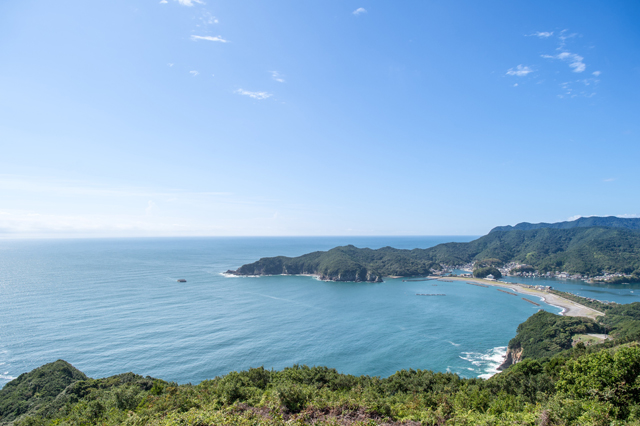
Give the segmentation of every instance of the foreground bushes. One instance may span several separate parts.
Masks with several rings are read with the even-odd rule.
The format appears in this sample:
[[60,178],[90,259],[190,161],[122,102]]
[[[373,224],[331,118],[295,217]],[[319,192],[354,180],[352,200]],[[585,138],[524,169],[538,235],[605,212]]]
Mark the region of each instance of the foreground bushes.
[[[488,380],[460,378],[455,374],[416,370],[402,370],[387,378],[345,375],[325,367],[294,366],[277,372],[256,368],[205,381],[196,386],[175,384],[129,373],[95,381],[75,373],[80,379],[16,419],[15,425],[231,425],[338,424],[513,425],[640,425],[640,347],[633,345],[587,353],[576,351],[550,359],[524,361]],[[32,372],[22,376],[21,381],[0,391],[0,399],[19,401]],[[52,374],[58,368],[66,368],[69,377],[68,364],[60,362],[46,366]],[[4,422],[12,421],[11,413],[2,412]],[[61,375],[51,374],[59,382]]]

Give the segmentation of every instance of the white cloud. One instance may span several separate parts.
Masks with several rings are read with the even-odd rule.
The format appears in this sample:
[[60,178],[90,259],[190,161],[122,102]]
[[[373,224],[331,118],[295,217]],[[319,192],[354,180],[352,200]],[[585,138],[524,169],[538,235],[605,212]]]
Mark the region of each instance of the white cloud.
[[224,39],[220,36],[202,36],[192,35],[190,40],[196,41],[201,40],[212,41],[217,42],[226,43],[229,41]]
[[286,81],[281,77],[283,76],[276,71],[271,71],[272,79],[278,82],[283,83]]
[[506,74],[508,75],[515,76],[525,76],[533,71],[534,70],[527,66],[520,65],[517,66],[517,67],[509,69]]
[[272,94],[265,92],[254,92],[248,91],[241,89],[239,89],[234,92],[241,95],[250,97],[254,99],[263,100],[268,98],[272,96]]
[[198,4],[205,4],[204,1],[200,0],[177,0],[179,4],[183,5],[184,6],[188,6],[190,7],[197,3]]
[[194,76],[194,77],[199,75],[199,72],[195,70],[190,71],[188,72]]
[[541,57],[548,59],[558,59],[569,63],[569,67],[573,68],[573,72],[577,72],[579,73],[585,71],[587,65],[583,62],[584,58],[582,56],[569,52],[565,51],[555,55],[541,55]]
[[218,19],[209,12],[207,11],[203,11],[200,18],[204,25],[210,25],[219,23]]
[[567,29],[563,30],[562,30],[558,36],[558,37],[560,41],[560,46],[556,49],[561,50],[565,47],[566,43],[566,40],[574,37],[578,35],[577,33],[574,33],[567,35],[566,34],[568,30]]
[[169,67],[173,67],[174,63],[169,63],[167,64]]
[[602,71],[595,71],[591,74],[597,77],[600,76],[601,72]]
[[607,178],[602,181],[606,182],[612,182],[616,180],[616,178]]
[[536,36],[540,38],[547,38],[552,36],[553,34],[553,32],[536,32],[530,35],[532,36]]
[[166,4],[169,2],[166,0],[162,0],[158,3],[162,4]]
[[514,87],[518,87],[518,83],[516,83],[512,86]]
[[367,13],[367,10],[361,7],[352,12],[355,15],[359,15],[365,13]]

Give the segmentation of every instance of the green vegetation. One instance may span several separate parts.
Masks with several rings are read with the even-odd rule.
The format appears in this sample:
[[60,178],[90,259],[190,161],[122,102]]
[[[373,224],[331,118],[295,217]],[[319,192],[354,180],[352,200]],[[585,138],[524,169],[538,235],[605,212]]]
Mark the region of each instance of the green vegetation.
[[383,276],[425,276],[431,274],[431,269],[440,267],[431,260],[424,257],[422,250],[403,250],[386,247],[376,250],[366,248],[362,249],[351,246],[337,247],[326,252],[315,252],[294,258],[284,257],[264,258],[254,263],[243,266],[236,271],[227,271],[227,273],[239,275],[317,274],[323,279],[338,281],[358,281],[381,282]]
[[496,279],[502,278],[502,276],[501,272],[497,269],[493,267],[484,267],[476,269],[473,272],[473,276],[477,278],[485,278],[490,275],[491,275]]
[[11,420],[28,412],[36,411],[49,404],[71,384],[80,380],[87,380],[86,376],[65,361],[60,360],[53,363],[42,366],[27,374],[23,374],[6,385],[0,392],[0,420],[6,419]]
[[597,319],[605,328],[606,332],[616,339],[616,341],[621,343],[626,342],[640,341],[640,302],[630,303],[632,304],[617,305],[613,306],[607,311],[605,316]]
[[636,283],[640,283],[640,271],[634,271],[631,275],[622,277],[618,276],[604,280],[595,280],[595,282],[599,282],[603,283],[617,285],[615,284]]
[[546,228],[555,229],[571,229],[579,227],[596,227],[619,228],[640,230],[640,219],[636,218],[621,218],[613,216],[607,217],[584,217],[576,220],[556,223],[545,223],[533,224],[525,222],[512,226],[500,226],[493,229],[489,232],[502,232],[514,230],[529,230]]
[[532,266],[527,265],[524,265],[511,269],[510,273],[532,273],[536,271]]
[[[15,426],[58,425],[284,425],[477,425],[640,425],[639,385],[636,379],[640,373],[640,347],[625,345],[588,352],[585,348],[577,348],[552,358],[527,359],[488,380],[461,378],[454,374],[417,370],[402,370],[387,378],[346,375],[325,367],[296,366],[279,371],[271,371],[260,368],[231,373],[196,385],[179,385],[130,373],[103,379],[81,379],[69,385],[53,399],[16,419],[0,410],[0,422],[14,422]],[[55,363],[42,367],[55,371]]]
[[477,260],[475,266],[479,268],[488,267],[499,267],[503,266],[504,262],[499,259],[493,258],[486,258],[488,259]]
[[[640,341],[640,302],[618,305],[610,305],[600,304],[606,306],[605,315],[594,320],[580,317],[568,317],[555,315],[545,311],[539,311],[517,327],[517,334],[509,343],[508,348],[510,353],[520,353],[519,359],[540,359],[556,356],[572,348],[572,341],[575,336],[585,334],[607,334],[615,340],[605,342],[604,346]],[[567,297],[567,293],[561,293],[562,297]],[[582,300],[575,300],[580,304]]]
[[545,311],[539,311],[517,327],[517,335],[509,343],[508,349],[515,352],[522,349],[522,358],[532,358],[536,359],[550,357],[572,348],[572,337],[577,334],[600,333],[604,332],[604,327],[593,320],[587,318],[559,316]]
[[293,258],[285,257],[264,258],[228,273],[242,275],[315,274],[326,280],[343,281],[363,281],[380,282],[384,276],[426,276],[433,270],[441,269],[441,265],[461,265],[476,261],[489,267],[509,262],[524,263],[541,272],[558,271],[596,276],[604,271],[628,273],[640,270],[640,231],[621,228],[577,227],[569,229],[555,229],[545,228],[529,230],[496,231],[468,243],[446,243],[427,249],[402,250],[387,247],[376,250],[351,246],[338,247],[326,252],[316,252]]

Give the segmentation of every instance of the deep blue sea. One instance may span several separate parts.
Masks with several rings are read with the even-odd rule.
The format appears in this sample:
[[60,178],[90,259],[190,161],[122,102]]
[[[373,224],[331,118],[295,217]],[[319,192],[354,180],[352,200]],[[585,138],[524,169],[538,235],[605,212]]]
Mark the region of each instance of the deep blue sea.
[[[493,374],[518,326],[539,308],[505,293],[460,282],[406,282],[393,278],[379,284],[322,282],[310,277],[226,277],[221,273],[266,256],[283,255],[293,256],[346,244],[367,247],[425,248],[447,241],[470,241],[473,237],[303,237],[294,238],[184,238],[73,240],[0,240],[0,386],[24,372],[62,358],[94,378],[131,371],[181,383],[194,383],[233,371],[261,366],[278,369],[295,364],[326,365],[345,373],[387,376],[400,369],[427,369],[456,372],[467,378]],[[446,297],[417,297],[415,293],[445,293]],[[543,308],[554,313],[560,309],[543,304]]]

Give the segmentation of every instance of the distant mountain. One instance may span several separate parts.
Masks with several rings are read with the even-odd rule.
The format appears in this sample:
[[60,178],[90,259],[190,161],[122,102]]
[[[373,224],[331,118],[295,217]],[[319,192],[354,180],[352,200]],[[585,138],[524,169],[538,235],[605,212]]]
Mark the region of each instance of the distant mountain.
[[586,228],[593,227],[622,228],[636,230],[640,230],[640,218],[621,218],[612,216],[606,217],[583,217],[573,221],[569,221],[554,223],[540,223],[534,224],[526,222],[520,223],[514,226],[499,226],[492,229],[489,233],[501,231],[522,230],[526,231],[530,230],[546,228],[555,229],[570,229],[584,227]]
[[293,258],[282,256],[262,259],[226,273],[244,276],[252,275],[315,274],[324,280],[339,281],[357,281],[380,282],[384,276],[416,276],[429,274],[431,269],[440,269],[440,265],[460,265],[475,261],[494,259],[501,263],[516,262],[525,263],[541,271],[563,271],[594,276],[604,271],[629,273],[640,272],[640,232],[632,229],[596,227],[575,227],[571,229],[546,228],[527,230],[513,230],[509,232],[492,232],[485,236],[467,243],[448,243],[425,249],[404,250],[387,247],[376,250],[351,246],[337,247],[326,252],[316,252]]

